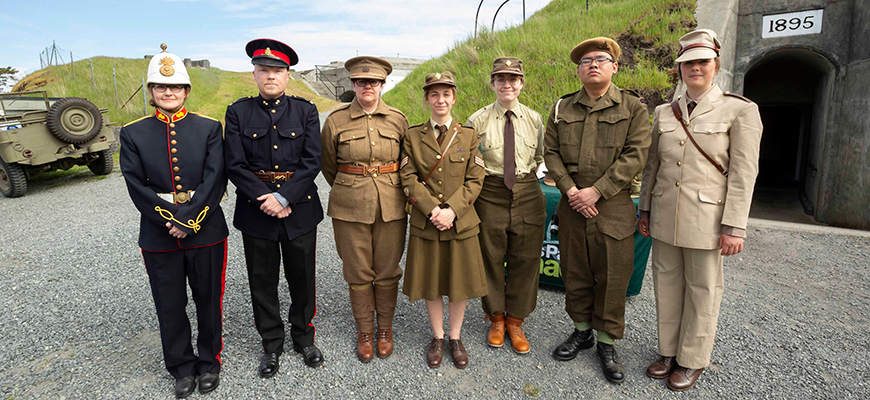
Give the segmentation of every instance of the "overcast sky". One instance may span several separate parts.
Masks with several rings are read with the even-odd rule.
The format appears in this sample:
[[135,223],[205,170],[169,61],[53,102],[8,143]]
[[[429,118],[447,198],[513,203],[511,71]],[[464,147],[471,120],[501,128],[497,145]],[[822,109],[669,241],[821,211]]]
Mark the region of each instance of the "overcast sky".
[[[111,1],[3,0],[0,10],[0,65],[13,67],[23,72],[32,72],[40,67],[39,53],[55,41],[67,62],[70,50],[76,60],[99,55],[135,58],[159,52],[159,43],[168,43],[168,50],[183,58],[208,59],[215,68],[236,71],[248,71],[252,68],[243,46],[252,39],[266,37],[283,41],[295,49],[300,59],[297,70],[311,69],[314,65],[344,60],[357,55],[396,56],[424,59],[439,56],[455,44],[473,33],[478,0],[307,0],[197,0]],[[496,30],[521,23],[523,16],[523,0],[510,0],[498,13]],[[504,0],[485,0],[480,11],[480,25],[490,27],[495,12]],[[527,17],[547,4],[550,0],[524,0]]]

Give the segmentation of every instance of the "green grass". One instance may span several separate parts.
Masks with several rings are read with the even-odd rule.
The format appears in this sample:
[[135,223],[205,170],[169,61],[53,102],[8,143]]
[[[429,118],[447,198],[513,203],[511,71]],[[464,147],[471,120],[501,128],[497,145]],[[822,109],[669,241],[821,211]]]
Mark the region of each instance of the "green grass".
[[423,103],[421,86],[427,73],[449,70],[455,74],[459,91],[453,116],[463,122],[477,109],[494,101],[496,97],[488,81],[493,59],[504,56],[516,56],[524,60],[525,84],[520,101],[539,112],[546,118],[553,103],[561,96],[579,89],[582,85],[576,75],[576,65],[569,60],[570,49],[583,40],[598,36],[615,38],[623,50],[618,72],[613,80],[620,87],[636,90],[652,105],[660,104],[673,85],[667,70],[672,66],[678,50],[678,38],[695,28],[694,0],[591,0],[588,12],[583,1],[569,0],[555,0],[532,16],[523,25],[496,32],[484,32],[457,44],[443,56],[424,63],[384,96],[386,103],[403,110],[412,125],[424,122],[430,112]]
[[[96,57],[75,62],[75,79],[72,78],[72,65],[54,66],[32,73],[20,81],[12,91],[31,90],[46,90],[51,97],[82,97],[88,99],[100,108],[108,108],[110,121],[122,125],[154,111],[150,106],[145,112],[142,90],[133,95],[141,85],[148,66],[148,60],[105,57]],[[239,98],[258,94],[251,72],[233,72],[216,69],[188,68],[192,85],[192,92],[186,103],[188,110],[201,113],[223,121],[227,105]],[[288,84],[287,93],[313,100],[320,110],[327,110],[339,104],[331,100],[317,96],[301,82],[291,80]],[[112,71],[114,67],[118,89],[118,107],[116,103]],[[90,62],[93,61],[94,88],[92,87]],[[132,100],[124,107],[119,107],[124,105],[132,95]]]

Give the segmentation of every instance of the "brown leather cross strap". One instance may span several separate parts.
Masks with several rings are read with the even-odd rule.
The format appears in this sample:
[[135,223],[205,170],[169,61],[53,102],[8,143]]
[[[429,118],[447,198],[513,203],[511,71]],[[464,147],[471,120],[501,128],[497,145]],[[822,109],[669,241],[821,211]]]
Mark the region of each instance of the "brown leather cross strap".
[[721,173],[727,177],[729,172],[720,164],[711,158],[698,144],[695,140],[693,136],[690,132],[686,123],[683,118],[683,116],[677,100],[676,99],[671,102],[671,107],[675,116],[679,121],[685,132],[690,140],[698,151]]
[[296,171],[278,172],[266,172],[261,170],[258,172],[253,172],[261,181],[274,183],[277,181],[287,181]]
[[341,164],[338,167],[338,171],[351,174],[362,175],[371,175],[399,171],[399,162],[394,162],[389,164],[372,166],[359,165]]

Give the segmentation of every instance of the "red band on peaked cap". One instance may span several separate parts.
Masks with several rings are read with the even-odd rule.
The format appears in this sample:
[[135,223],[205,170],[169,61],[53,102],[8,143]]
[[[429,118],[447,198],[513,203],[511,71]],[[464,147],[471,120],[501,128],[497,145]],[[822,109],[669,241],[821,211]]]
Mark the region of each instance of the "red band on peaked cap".
[[[289,46],[279,41],[271,39],[256,39],[249,42],[246,46],[246,52],[248,56],[252,58],[252,63],[257,64],[256,60],[261,59],[275,60],[289,67],[298,63],[298,57],[295,51]],[[272,55],[266,54],[267,47]]]

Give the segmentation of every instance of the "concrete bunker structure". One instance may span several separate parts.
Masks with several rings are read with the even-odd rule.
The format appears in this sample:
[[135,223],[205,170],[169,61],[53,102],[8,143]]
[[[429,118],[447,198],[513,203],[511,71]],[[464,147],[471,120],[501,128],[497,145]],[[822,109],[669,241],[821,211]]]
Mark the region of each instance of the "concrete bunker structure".
[[805,212],[820,222],[851,228],[870,229],[870,77],[870,47],[863,42],[870,34],[870,2],[861,0],[699,0],[696,12],[699,27],[708,27],[718,32],[723,45],[721,56],[722,67],[716,81],[723,89],[741,93],[757,103],[764,123],[756,198],[782,197],[798,199]]

